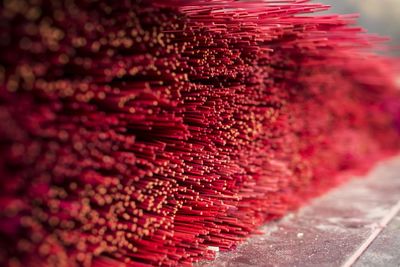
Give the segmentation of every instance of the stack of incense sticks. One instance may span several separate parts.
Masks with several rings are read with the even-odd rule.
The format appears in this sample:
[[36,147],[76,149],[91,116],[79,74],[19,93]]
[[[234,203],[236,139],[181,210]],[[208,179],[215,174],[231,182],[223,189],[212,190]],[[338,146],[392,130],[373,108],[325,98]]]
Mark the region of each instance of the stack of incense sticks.
[[347,179],[352,175],[367,171],[373,163],[399,151],[400,95],[395,82],[394,61],[369,52],[382,38],[366,34],[353,24],[355,16],[317,15],[303,14],[325,10],[326,6],[301,0],[240,1],[226,0],[174,1],[6,0],[0,9],[0,266],[145,266],[150,265],[185,266],[202,259],[212,259],[216,250],[231,250],[264,223],[280,217]]

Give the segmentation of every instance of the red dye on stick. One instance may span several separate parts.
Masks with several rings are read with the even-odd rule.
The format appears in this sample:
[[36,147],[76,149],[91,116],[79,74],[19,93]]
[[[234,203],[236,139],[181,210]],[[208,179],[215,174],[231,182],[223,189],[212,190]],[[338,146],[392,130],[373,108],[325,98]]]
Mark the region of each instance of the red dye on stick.
[[6,1],[1,8],[0,79],[0,211],[0,265],[105,266],[190,265],[198,260],[213,257],[215,248],[231,249],[265,222],[275,219],[347,179],[349,175],[367,170],[374,162],[397,151],[399,147],[399,93],[396,87],[392,61],[366,52],[379,38],[363,34],[361,29],[351,26],[352,16],[301,16],[327,7],[305,1],[171,1],[168,6],[160,1],[141,3],[133,1]]

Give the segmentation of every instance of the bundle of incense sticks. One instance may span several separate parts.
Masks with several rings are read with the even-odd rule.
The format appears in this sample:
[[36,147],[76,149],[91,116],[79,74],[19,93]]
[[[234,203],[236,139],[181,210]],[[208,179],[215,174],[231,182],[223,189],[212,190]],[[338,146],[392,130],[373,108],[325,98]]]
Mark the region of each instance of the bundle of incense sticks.
[[370,53],[370,47],[383,38],[364,34],[362,29],[352,26],[353,16],[313,16],[301,14],[324,10],[325,6],[301,0],[241,1],[225,0],[175,1],[9,0],[3,2],[0,12],[0,266],[144,266],[148,265],[185,266],[202,259],[212,258],[216,250],[231,249],[265,222],[278,218],[348,178],[350,174],[365,172],[377,160],[395,153],[399,149],[400,97],[395,81],[394,61]]

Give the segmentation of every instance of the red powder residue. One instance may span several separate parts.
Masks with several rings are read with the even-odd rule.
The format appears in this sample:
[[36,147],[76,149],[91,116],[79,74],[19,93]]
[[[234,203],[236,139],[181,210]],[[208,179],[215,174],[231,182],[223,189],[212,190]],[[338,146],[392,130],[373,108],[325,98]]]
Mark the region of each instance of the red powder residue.
[[200,259],[213,258],[215,246],[223,250],[231,249],[265,222],[279,217],[347,179],[350,175],[368,170],[375,161],[399,151],[400,92],[395,83],[394,61],[368,52],[381,38],[363,34],[360,28],[352,26],[353,16],[306,16],[301,14],[326,9],[322,5],[292,0],[280,1],[105,1],[11,0],[4,3],[0,11],[0,266],[103,266],[190,265]]

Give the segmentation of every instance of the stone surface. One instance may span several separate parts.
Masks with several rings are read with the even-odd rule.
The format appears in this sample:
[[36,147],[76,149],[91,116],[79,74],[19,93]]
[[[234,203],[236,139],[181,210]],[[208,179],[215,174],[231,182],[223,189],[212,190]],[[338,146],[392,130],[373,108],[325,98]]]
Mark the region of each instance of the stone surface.
[[[366,241],[379,226],[382,221],[393,209],[400,200],[400,158],[398,157],[378,164],[364,179],[355,179],[344,185],[315,200],[306,207],[274,223],[270,223],[261,229],[264,234],[254,236],[235,250],[230,252],[221,252],[214,261],[201,262],[197,266],[237,266],[241,267],[256,266],[340,266],[346,263]],[[378,236],[367,249],[362,251],[362,255],[356,263],[356,266],[400,266],[400,216],[396,217]]]
[[355,264],[354,267],[384,266],[387,267],[396,267],[400,266],[400,214],[398,214],[388,226],[382,232],[369,247],[359,259]]

